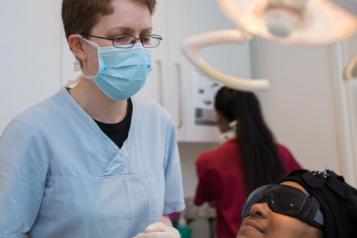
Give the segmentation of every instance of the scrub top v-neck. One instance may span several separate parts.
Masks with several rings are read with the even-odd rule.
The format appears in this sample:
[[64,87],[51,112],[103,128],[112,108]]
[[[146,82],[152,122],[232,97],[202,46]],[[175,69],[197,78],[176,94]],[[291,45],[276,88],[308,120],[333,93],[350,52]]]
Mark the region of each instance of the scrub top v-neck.
[[181,172],[173,120],[162,108],[152,102],[133,99],[132,119],[127,139],[120,148],[104,133],[95,122],[75,101],[64,88],[55,95],[30,109],[15,118],[6,129],[0,139],[0,238],[22,238],[29,234],[33,238],[125,238],[132,237],[143,231],[146,226],[160,220],[162,215],[184,210]]
[[132,100],[129,98],[127,101],[127,105],[126,114],[124,118],[120,122],[116,123],[105,123],[100,121],[94,120],[98,126],[99,126],[103,133],[105,133],[120,149],[128,137],[132,116]]

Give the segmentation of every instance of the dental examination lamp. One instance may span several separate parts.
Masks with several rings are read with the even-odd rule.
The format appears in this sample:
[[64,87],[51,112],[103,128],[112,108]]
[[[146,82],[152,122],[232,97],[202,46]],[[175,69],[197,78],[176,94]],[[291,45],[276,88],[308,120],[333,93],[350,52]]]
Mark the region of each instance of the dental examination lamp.
[[343,8],[332,3],[350,2],[357,6],[356,0],[343,1],[334,0],[330,1],[326,0],[218,0],[220,6],[225,15],[235,23],[238,28],[253,35],[287,44],[314,45],[333,43],[350,37],[357,30],[357,18]]
[[356,16],[357,16],[357,1],[355,0],[329,0],[333,3],[341,7],[345,10]]
[[269,82],[265,79],[243,79],[225,74],[206,63],[200,55],[201,50],[206,47],[217,44],[228,43],[241,43],[249,41],[254,36],[279,42],[284,44],[303,45],[319,45],[335,43],[351,37],[357,29],[357,0],[218,0],[219,5],[226,16],[236,24],[238,30],[223,31],[203,34],[195,36],[185,41],[183,45],[183,51],[187,58],[204,73],[208,76],[232,88],[247,91],[255,91],[269,89]]

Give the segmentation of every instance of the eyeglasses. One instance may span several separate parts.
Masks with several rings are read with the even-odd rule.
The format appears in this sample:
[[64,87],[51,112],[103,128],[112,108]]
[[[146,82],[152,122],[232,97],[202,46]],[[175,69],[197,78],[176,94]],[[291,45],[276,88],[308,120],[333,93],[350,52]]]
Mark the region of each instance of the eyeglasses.
[[247,217],[250,213],[251,208],[254,204],[266,202],[269,208],[274,212],[284,215],[296,218],[306,223],[319,229],[321,229],[324,224],[324,219],[318,202],[315,198],[311,196],[306,194],[300,190],[287,185],[277,184],[273,184],[269,185],[265,185],[254,190],[249,196],[244,205],[242,212],[242,218]]
[[119,48],[131,48],[135,45],[137,41],[140,41],[145,48],[153,48],[158,47],[160,43],[163,38],[159,35],[155,34],[142,36],[138,38],[135,37],[130,35],[122,35],[111,37],[104,37],[86,34],[81,34],[81,35],[86,37],[90,37],[108,40],[111,40],[114,47]]

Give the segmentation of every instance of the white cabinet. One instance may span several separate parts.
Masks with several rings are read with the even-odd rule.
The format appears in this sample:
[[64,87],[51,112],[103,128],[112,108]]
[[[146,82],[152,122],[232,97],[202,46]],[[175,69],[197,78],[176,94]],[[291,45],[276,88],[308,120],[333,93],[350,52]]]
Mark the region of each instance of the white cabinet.
[[0,9],[0,26],[2,33],[0,39],[0,49],[1,53],[0,64],[1,75],[0,86],[1,91],[0,96],[0,136],[6,126],[14,116],[20,113],[32,105],[55,93],[59,88],[61,71],[59,66],[61,57],[60,46],[60,1],[37,0],[37,1],[9,0],[2,2]]
[[[145,96],[153,98],[162,104],[175,118],[178,131],[178,137],[179,141],[190,142],[216,142],[218,139],[218,131],[216,126],[200,125],[196,110],[201,100],[204,100],[200,94],[197,82],[208,80],[196,70],[188,61],[181,52],[181,46],[183,41],[193,35],[218,30],[235,28],[234,26],[223,14],[218,7],[216,0],[158,0],[158,8],[154,20],[154,32],[162,35],[164,39],[159,48],[153,50],[153,62],[154,68],[150,79],[144,90]],[[250,55],[249,44],[241,45],[218,46],[204,51],[204,55],[208,62],[219,68],[222,71],[246,77],[250,77]],[[204,111],[204,113],[209,112],[213,115],[213,110]],[[210,101],[205,103],[213,103],[213,99],[211,96]],[[209,86],[215,84],[215,82],[205,84]],[[205,88],[206,91],[210,89]]]

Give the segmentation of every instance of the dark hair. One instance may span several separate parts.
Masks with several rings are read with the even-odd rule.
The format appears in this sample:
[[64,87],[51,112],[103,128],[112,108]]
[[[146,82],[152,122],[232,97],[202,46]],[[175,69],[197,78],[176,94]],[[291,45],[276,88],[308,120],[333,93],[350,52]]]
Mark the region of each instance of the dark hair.
[[237,120],[236,133],[237,142],[239,145],[244,178],[245,189],[248,193],[258,187],[268,183],[276,182],[283,176],[287,174],[277,151],[277,146],[273,135],[264,120],[259,102],[254,93],[246,92],[230,89],[226,87],[222,87],[217,93],[215,99],[215,109],[226,119],[231,122],[231,121]]
[[[114,10],[111,4],[112,0],[63,0],[62,5],[62,18],[65,34],[67,39],[71,34],[82,33],[89,34],[94,25],[97,24],[99,17],[112,14]],[[152,15],[156,4],[156,0],[135,0],[148,8]]]
[[325,238],[340,238],[355,237],[357,233],[357,190],[345,182],[344,178],[329,170],[321,171],[298,170],[291,173],[287,177],[282,179],[281,182],[286,181],[293,181],[299,184],[306,189],[306,191],[318,201],[324,217],[324,225],[322,231]]

